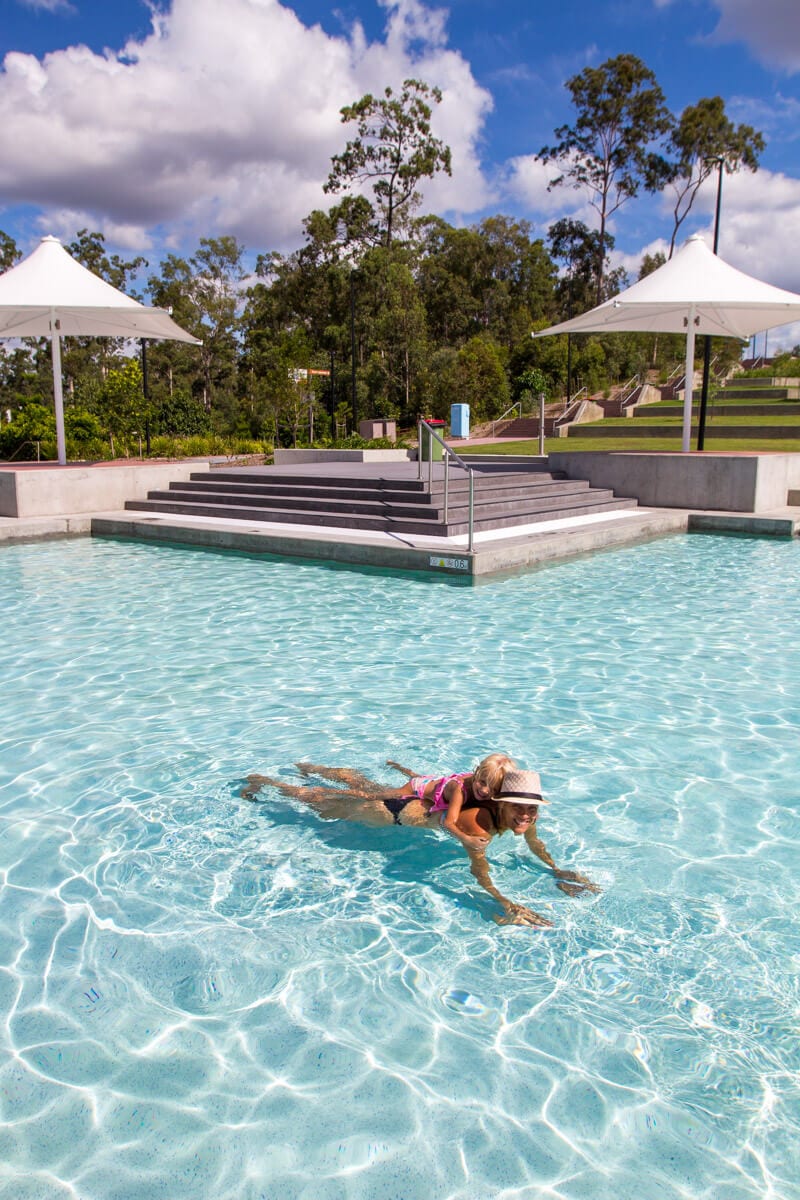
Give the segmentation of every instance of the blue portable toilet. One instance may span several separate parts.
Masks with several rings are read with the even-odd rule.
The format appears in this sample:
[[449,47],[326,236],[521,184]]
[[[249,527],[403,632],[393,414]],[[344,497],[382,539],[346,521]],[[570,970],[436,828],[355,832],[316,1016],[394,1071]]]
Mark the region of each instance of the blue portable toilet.
[[465,403],[455,403],[451,405],[450,414],[450,432],[452,437],[465,438],[469,438],[469,405]]

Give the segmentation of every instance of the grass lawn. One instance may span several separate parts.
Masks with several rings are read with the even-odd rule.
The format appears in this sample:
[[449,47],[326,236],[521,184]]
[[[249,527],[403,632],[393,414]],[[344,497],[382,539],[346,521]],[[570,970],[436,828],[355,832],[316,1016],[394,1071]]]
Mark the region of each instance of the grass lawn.
[[[681,450],[681,438],[680,429],[676,427],[676,435],[672,437],[652,438],[599,437],[545,438],[545,452],[623,451],[641,453],[664,451],[677,452]],[[774,438],[758,439],[714,438],[713,429],[706,427],[704,450],[733,451],[785,452],[800,453],[800,425],[797,438],[778,439]],[[538,438],[490,445],[467,447],[453,446],[458,454],[463,457],[473,454],[514,455],[539,455]],[[693,431],[691,446],[696,449],[696,431]]]
[[[745,412],[741,415],[707,415],[706,422],[707,433],[712,424],[731,426],[742,425],[779,426],[797,426],[800,436],[800,416],[790,414],[784,415],[755,415]],[[666,415],[655,413],[651,418],[605,418],[602,423],[604,428],[643,427],[645,420],[648,424],[671,425],[682,426],[682,416]],[[588,423],[580,428],[587,429],[591,427]]]

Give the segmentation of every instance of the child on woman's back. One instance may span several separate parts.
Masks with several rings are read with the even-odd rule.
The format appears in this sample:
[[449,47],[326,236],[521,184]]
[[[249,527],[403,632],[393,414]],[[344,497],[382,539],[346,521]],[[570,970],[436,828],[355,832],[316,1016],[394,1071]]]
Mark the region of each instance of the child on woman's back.
[[507,770],[515,768],[516,764],[508,755],[495,753],[488,756],[470,773],[454,774],[443,777],[413,775],[411,771],[390,760],[386,763],[409,776],[409,783],[402,791],[418,796],[429,814],[442,813],[440,823],[445,830],[460,841],[468,849],[479,851],[484,849],[489,840],[465,835],[457,827],[458,818],[464,808],[480,807],[497,796]]

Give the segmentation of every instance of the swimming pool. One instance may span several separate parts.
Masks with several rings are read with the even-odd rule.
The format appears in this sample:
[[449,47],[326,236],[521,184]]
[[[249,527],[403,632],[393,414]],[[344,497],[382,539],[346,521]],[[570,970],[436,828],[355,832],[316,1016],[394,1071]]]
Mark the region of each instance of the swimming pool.
[[[465,589],[430,580],[94,539],[5,548],[0,556],[2,711],[0,715],[0,1196],[9,1200],[201,1200],[489,1200],[678,1200],[800,1197],[798,786],[800,544],[762,540],[679,536]],[[489,850],[496,884],[555,922],[546,933],[494,925],[492,899],[473,888],[459,846],[439,833],[323,822],[301,805],[270,793],[261,804],[239,799],[240,780],[252,770],[293,778],[296,759],[355,766],[394,783],[386,757],[423,769],[467,767],[497,748],[540,770],[552,805],[539,825],[558,863],[580,868],[604,885],[602,896],[568,900],[522,846],[506,836]]]

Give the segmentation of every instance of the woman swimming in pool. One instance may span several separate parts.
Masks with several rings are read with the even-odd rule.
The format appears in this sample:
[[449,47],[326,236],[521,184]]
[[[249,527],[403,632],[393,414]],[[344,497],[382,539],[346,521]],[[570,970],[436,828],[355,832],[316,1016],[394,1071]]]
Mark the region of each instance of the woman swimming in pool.
[[[548,803],[543,797],[538,773],[506,766],[508,756],[492,755],[471,776],[446,776],[445,781],[474,778],[487,761],[494,760],[493,769],[503,773],[495,794],[485,794],[479,782],[477,794],[473,783],[463,788],[459,811],[453,818],[460,839],[470,858],[472,875],[501,906],[505,915],[493,918],[500,924],[548,926],[553,923],[535,912],[508,899],[493,885],[484,851],[493,837],[509,831],[524,838],[535,856],[550,869],[560,889],[571,896],[600,889],[579,873],[558,869],[535,829],[540,806]],[[323,767],[305,763],[296,764],[302,774],[344,784],[345,788],[311,784],[295,785],[260,775],[251,775],[241,796],[252,800],[264,786],[274,786],[284,794],[308,803],[326,820],[345,819],[368,825],[398,824],[431,827],[441,822],[443,808],[434,809],[436,790],[444,798],[445,788],[438,789],[441,779],[422,776],[389,760],[389,764],[408,776],[410,782],[400,789],[390,789],[352,769]]]

